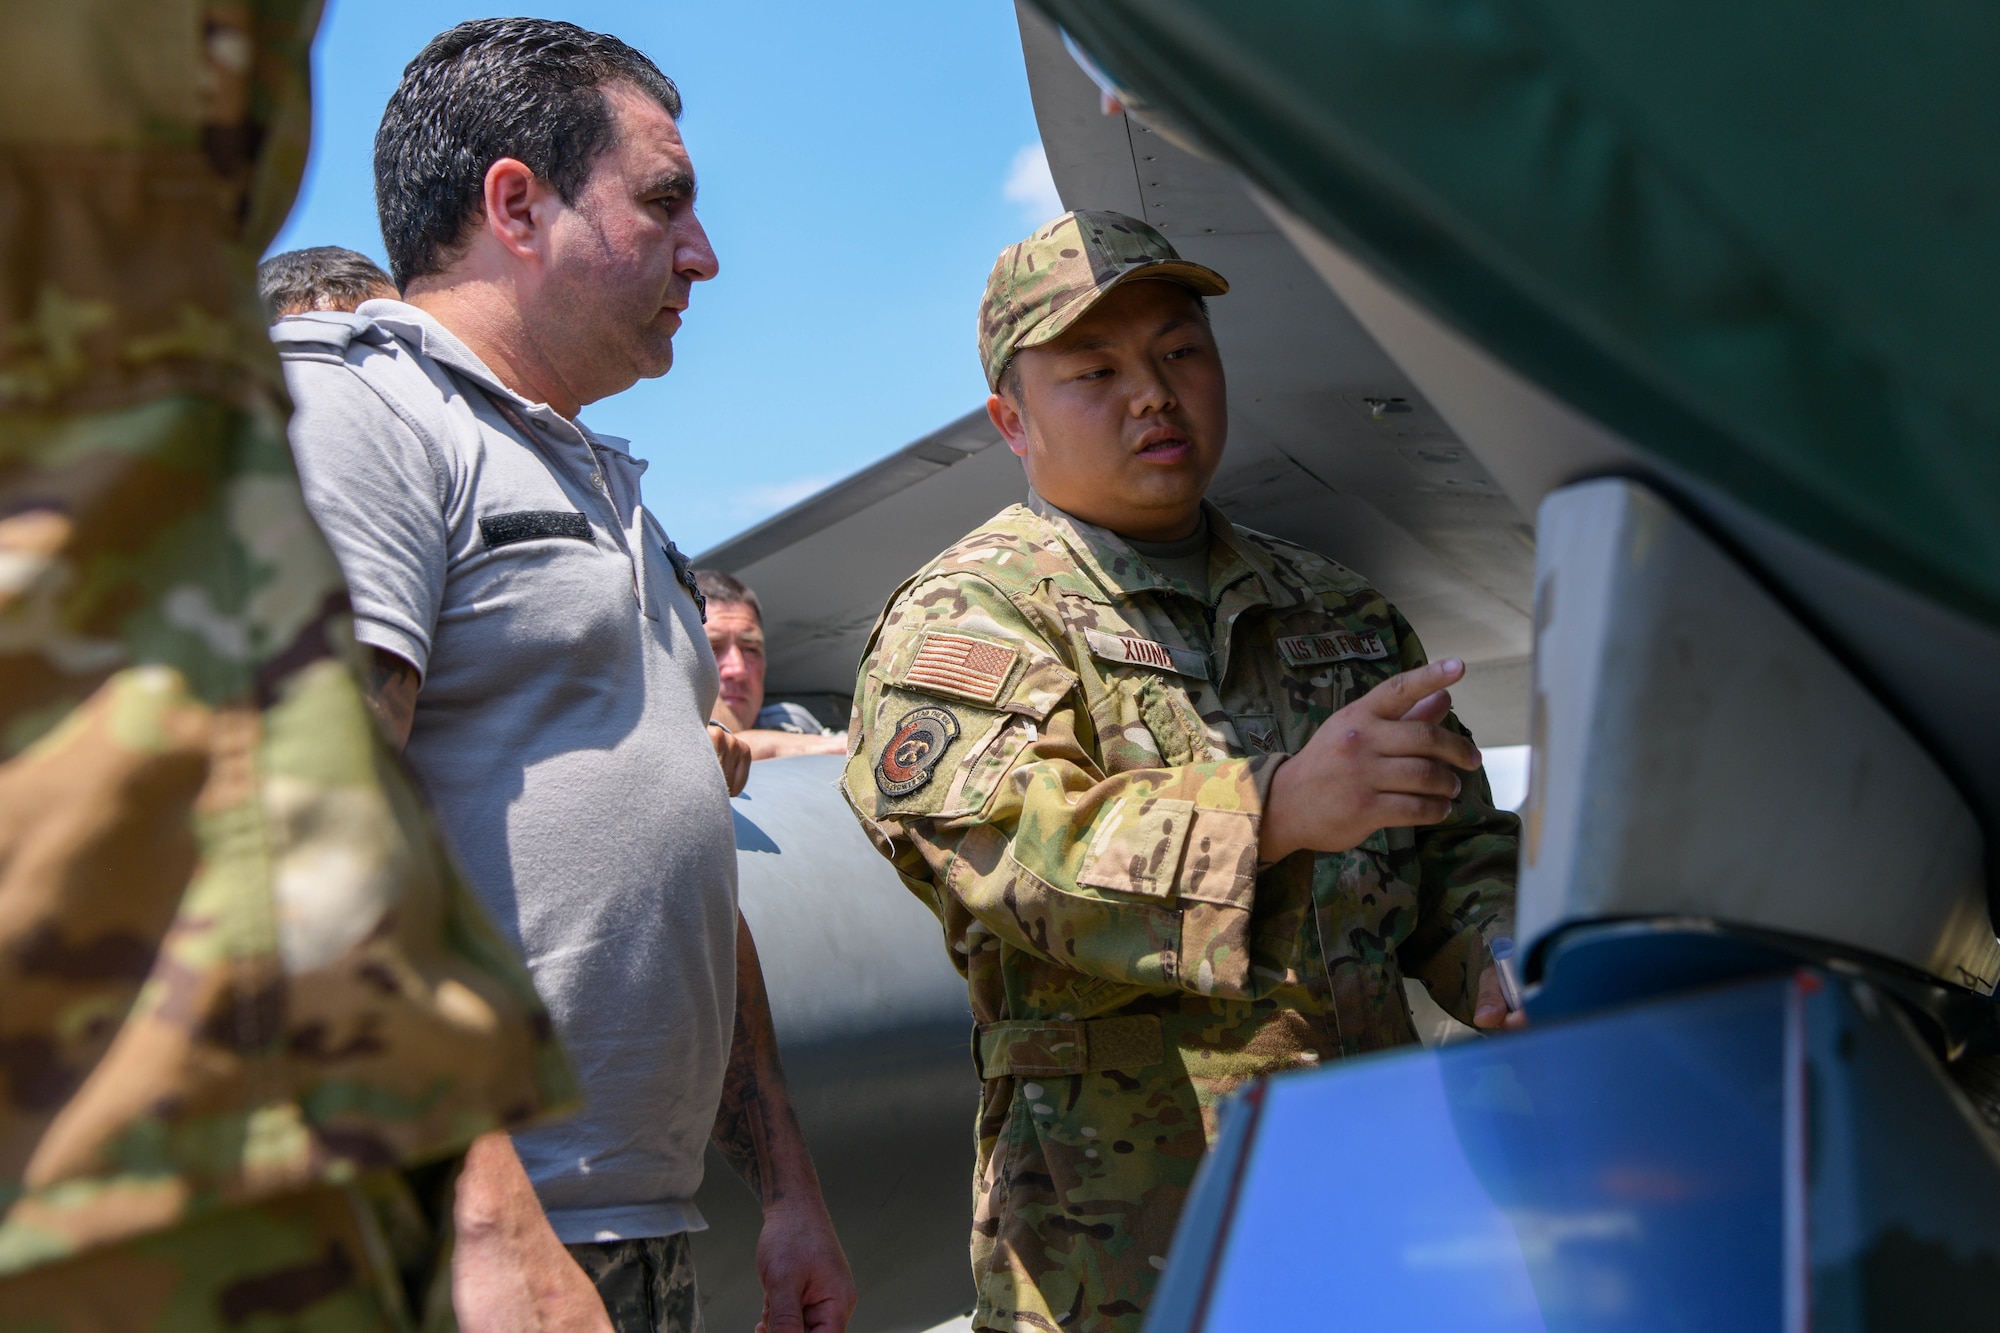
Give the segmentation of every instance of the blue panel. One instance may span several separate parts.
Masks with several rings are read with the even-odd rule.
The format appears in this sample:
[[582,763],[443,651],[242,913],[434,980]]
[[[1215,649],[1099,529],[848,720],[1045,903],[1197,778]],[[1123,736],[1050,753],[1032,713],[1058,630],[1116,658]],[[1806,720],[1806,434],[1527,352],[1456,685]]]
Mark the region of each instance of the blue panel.
[[[1785,1014],[1792,980],[1767,980],[1491,1041],[1369,1059],[1313,1074],[1284,1076],[1269,1083],[1228,1221],[1218,1227],[1223,1250],[1195,1328],[1218,1331],[1335,1327],[1372,1330],[1474,1328],[1502,1333],[1707,1333],[1719,1329],[1780,1330],[1784,1325]],[[1208,1264],[1201,1237],[1176,1246],[1174,1264]],[[1177,1322],[1167,1309],[1155,1309],[1155,1328]],[[1223,1184],[1204,1177],[1197,1195]]]

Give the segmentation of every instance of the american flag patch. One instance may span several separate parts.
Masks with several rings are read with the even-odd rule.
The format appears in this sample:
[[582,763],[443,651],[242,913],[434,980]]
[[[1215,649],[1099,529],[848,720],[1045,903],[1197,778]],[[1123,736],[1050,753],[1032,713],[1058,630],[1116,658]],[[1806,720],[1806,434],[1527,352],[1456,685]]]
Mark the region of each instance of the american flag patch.
[[1019,656],[1018,650],[968,636],[942,632],[927,632],[902,682],[906,687],[965,699],[988,705],[996,702]]

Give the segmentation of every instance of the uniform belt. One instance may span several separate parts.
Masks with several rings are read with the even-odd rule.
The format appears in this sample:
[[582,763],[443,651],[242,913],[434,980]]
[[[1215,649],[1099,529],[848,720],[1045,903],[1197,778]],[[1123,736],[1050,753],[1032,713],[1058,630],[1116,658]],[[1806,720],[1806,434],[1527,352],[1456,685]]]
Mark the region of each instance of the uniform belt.
[[1004,1021],[975,1026],[972,1052],[982,1081],[1010,1076],[1062,1076],[1109,1070],[1136,1070],[1165,1060],[1160,1019],[1152,1014],[1086,1020],[1042,1022]]

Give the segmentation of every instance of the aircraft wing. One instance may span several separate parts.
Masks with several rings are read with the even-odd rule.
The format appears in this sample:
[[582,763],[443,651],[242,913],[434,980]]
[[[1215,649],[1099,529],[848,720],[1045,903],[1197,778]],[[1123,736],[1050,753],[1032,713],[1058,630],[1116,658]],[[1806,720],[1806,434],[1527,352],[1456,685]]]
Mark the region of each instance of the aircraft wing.
[[[1432,656],[1457,655],[1469,663],[1467,682],[1454,692],[1461,716],[1487,746],[1526,741],[1534,552],[1532,531],[1524,516],[1423,395],[1348,311],[1230,171],[1178,149],[1132,118],[1100,113],[1097,90],[1039,14],[1021,11],[1023,47],[1038,120],[1054,177],[1067,207],[1113,208],[1151,222],[1185,254],[1224,273],[1233,291],[1211,303],[1230,383],[1231,437],[1212,497],[1235,522],[1314,548],[1372,579],[1411,620]],[[824,703],[823,712],[843,714],[867,631],[896,586],[957,537],[1026,493],[1022,470],[979,408],[701,556],[697,563],[731,572],[757,590],[766,617],[770,695]]]

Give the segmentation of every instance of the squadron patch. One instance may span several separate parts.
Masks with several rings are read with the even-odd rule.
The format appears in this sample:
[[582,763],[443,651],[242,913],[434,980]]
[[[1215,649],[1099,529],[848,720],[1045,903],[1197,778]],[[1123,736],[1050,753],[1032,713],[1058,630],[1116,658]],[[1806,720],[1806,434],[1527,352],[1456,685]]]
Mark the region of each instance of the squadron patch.
[[1281,659],[1289,666],[1300,667],[1354,659],[1371,660],[1386,658],[1389,652],[1377,631],[1365,630],[1295,636],[1278,639],[1275,646]]
[[925,705],[905,714],[881,752],[875,767],[877,786],[885,796],[899,797],[921,788],[932,778],[935,769],[960,732],[957,720],[947,709]]

